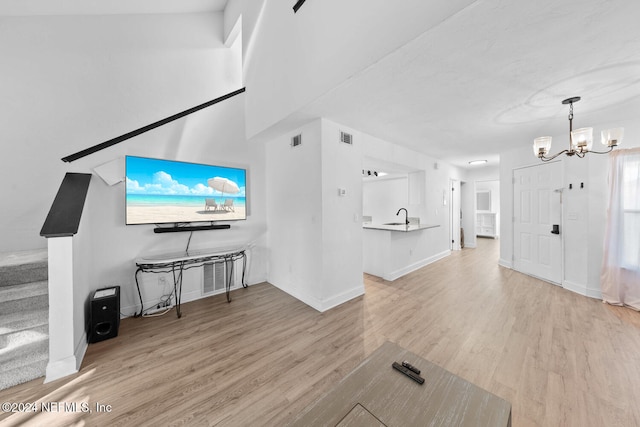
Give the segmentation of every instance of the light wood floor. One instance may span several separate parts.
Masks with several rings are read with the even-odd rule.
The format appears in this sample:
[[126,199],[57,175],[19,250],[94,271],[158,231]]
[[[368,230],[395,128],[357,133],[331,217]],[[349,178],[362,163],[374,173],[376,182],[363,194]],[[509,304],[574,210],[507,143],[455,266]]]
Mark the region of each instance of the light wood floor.
[[321,314],[267,283],[235,291],[229,305],[221,295],[183,305],[183,319],[177,319],[174,312],[161,318],[123,319],[118,338],[90,345],[79,374],[44,385],[40,379],[0,392],[0,402],[88,402],[95,411],[95,403],[112,405],[111,413],[12,415],[0,413],[0,424],[67,425],[109,426],[174,425],[278,426],[285,424],[347,374],[387,339],[396,343],[513,403],[513,426],[640,426],[640,313],[624,308],[612,307],[498,266],[498,241],[479,239],[479,249],[465,249],[392,283],[365,275],[366,295]]

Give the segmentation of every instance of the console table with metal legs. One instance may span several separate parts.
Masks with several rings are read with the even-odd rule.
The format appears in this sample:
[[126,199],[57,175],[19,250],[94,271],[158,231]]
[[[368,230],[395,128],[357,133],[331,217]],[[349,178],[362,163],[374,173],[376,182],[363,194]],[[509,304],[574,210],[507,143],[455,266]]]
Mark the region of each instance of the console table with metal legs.
[[242,260],[242,286],[246,288],[245,278],[246,266],[246,253],[244,248],[229,249],[231,250],[210,249],[194,250],[182,253],[162,254],[138,258],[135,262],[137,267],[135,274],[135,279],[141,306],[140,313],[137,313],[133,316],[138,317],[144,315],[144,310],[143,301],[138,278],[138,273],[171,273],[173,277],[174,292],[176,301],[176,313],[178,318],[182,316],[181,309],[181,300],[183,272],[188,269],[193,268],[200,267],[210,263],[225,263],[227,272],[225,287],[227,301],[231,302],[230,292],[234,265],[236,261]]

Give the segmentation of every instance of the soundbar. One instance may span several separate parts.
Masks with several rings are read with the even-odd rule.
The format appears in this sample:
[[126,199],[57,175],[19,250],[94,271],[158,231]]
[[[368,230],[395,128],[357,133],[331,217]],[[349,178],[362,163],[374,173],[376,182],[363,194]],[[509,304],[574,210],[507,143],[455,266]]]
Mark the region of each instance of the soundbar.
[[210,224],[212,225],[190,226],[186,226],[164,227],[158,227],[154,229],[154,233],[184,232],[191,231],[209,230],[228,229],[230,228],[230,224]]

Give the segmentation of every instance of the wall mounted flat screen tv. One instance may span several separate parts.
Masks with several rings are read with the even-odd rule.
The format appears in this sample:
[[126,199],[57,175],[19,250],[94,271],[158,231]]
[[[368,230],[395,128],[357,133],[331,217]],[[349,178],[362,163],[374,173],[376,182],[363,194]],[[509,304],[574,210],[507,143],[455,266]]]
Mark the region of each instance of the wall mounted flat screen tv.
[[126,156],[125,162],[126,178],[126,224],[160,224],[242,220],[246,219],[246,169],[131,156]]

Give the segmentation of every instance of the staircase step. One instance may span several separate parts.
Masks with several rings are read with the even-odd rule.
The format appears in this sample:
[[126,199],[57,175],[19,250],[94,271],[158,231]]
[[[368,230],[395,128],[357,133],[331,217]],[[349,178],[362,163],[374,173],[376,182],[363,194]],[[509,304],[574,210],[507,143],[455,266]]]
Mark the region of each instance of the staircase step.
[[5,337],[4,347],[0,349],[0,372],[2,372],[4,363],[14,358],[21,358],[31,353],[36,353],[44,349],[48,349],[48,325],[32,328],[34,329],[20,331],[8,334]]
[[0,390],[44,376],[48,362],[49,351],[48,318],[48,281],[47,252],[42,250],[8,253],[0,253]]
[[48,271],[47,254],[46,249],[39,250],[7,253],[0,253],[0,287],[47,280],[48,276]]
[[0,336],[9,333],[28,329],[48,324],[48,309],[34,309],[32,310],[26,310],[13,313],[0,315]]
[[[6,371],[7,372],[21,367],[26,366],[43,361],[48,361],[48,348],[47,346],[46,351],[31,351],[25,354],[20,357],[15,357],[7,360],[0,365],[0,374],[4,375]],[[44,346],[40,346],[40,350],[44,350],[45,348]],[[32,346],[30,347],[36,348]]]
[[6,302],[29,297],[44,295],[48,294],[48,282],[46,281],[42,281],[26,283],[9,286],[0,287],[0,302]]
[[[0,390],[41,377],[45,375],[49,357],[49,347],[48,322],[37,325],[47,318],[48,311],[42,310],[31,310],[22,314],[12,321],[19,326],[11,330],[11,321],[4,324],[0,328]],[[32,324],[28,329],[18,329],[26,326],[26,324],[21,324],[20,319]],[[11,317],[8,315],[2,315],[3,320]]]
[[31,363],[23,364],[17,367],[3,371],[0,377],[0,390],[1,390],[39,378],[45,375],[48,362],[48,356],[37,360]]
[[8,301],[4,301],[0,302],[0,311],[3,315],[7,315],[24,311],[38,309],[48,309],[48,294],[31,297],[18,299]]
[[0,287],[9,286],[38,281],[47,280],[48,276],[48,266],[46,262],[42,262],[42,263],[22,265],[18,266],[0,267]]
[[32,331],[48,335],[48,310],[27,310],[27,311],[0,316],[0,349],[5,348],[12,339],[11,337],[21,332]]
[[43,281],[41,282],[29,283],[11,286],[0,287],[0,329],[3,325],[2,320],[3,316],[12,315],[26,311],[41,310],[48,310],[48,282]]
[[41,377],[45,375],[48,362],[48,335],[40,331],[22,331],[19,335],[12,338],[11,345],[6,348],[0,350],[0,390],[4,389]]
[[11,352],[17,349],[33,343],[38,343],[44,340],[48,341],[48,324],[46,325],[40,325],[27,329],[15,331],[10,331],[1,335],[0,336],[0,362],[6,361],[11,356]]

